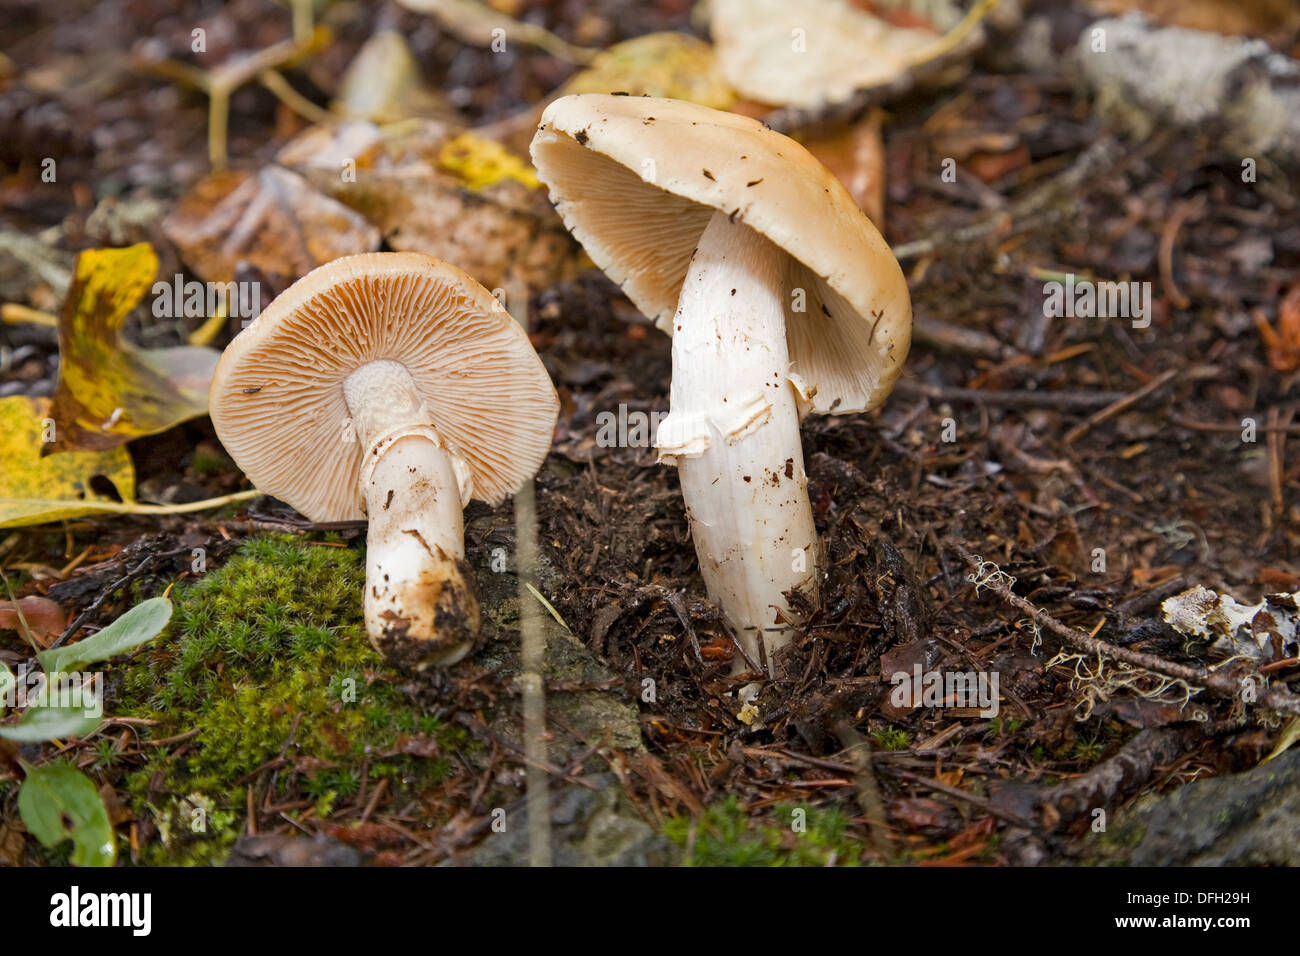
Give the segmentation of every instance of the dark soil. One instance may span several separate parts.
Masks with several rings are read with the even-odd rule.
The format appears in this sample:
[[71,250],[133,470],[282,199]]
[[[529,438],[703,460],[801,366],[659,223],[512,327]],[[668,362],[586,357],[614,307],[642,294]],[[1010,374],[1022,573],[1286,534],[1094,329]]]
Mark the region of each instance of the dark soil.
[[[1159,621],[1159,600],[1195,583],[1247,598],[1300,587],[1300,509],[1290,498],[1300,461],[1286,453],[1296,407],[1294,373],[1271,362],[1253,316],[1275,325],[1300,272],[1295,180],[1241,181],[1241,157],[1222,152],[1212,131],[1162,129],[1139,141],[1100,120],[1067,75],[1027,72],[995,41],[957,87],[919,91],[890,104],[884,134],[888,160],[886,237],[897,247],[934,240],[904,261],[919,327],[900,387],[877,413],[808,419],[802,435],[827,576],[807,599],[801,638],[779,661],[783,675],[764,691],[761,727],[738,720],[732,644],[698,577],[674,469],[656,465],[652,449],[600,447],[595,416],[604,411],[667,411],[669,342],[596,272],[536,293],[529,305],[533,337],[563,401],[554,449],[536,484],[543,561],[563,584],[545,595],[639,711],[647,754],[628,761],[620,775],[637,810],[654,822],[734,797],[755,821],[776,804],[843,808],[866,859],[1018,862],[1027,826],[1055,860],[1087,853],[1068,839],[1087,832],[1086,813],[998,795],[1008,782],[1050,790],[1124,751],[1144,728],[1178,730],[1142,779],[1125,780],[1106,800],[1116,808],[1139,794],[1253,766],[1276,742],[1279,722],[1262,712],[1200,693],[1183,709],[1175,693],[1094,692],[1105,682],[1079,680],[1097,661],[1050,663],[1062,642],[986,590],[976,591],[960,547],[1015,577],[1014,591],[1062,622],[1114,644],[1203,668],[1208,661]],[[283,38],[288,14],[267,0],[202,5],[165,0],[109,0],[66,9],[9,0],[0,45],[18,68],[49,67],[48,88],[12,85],[0,93],[0,227],[32,235],[53,227],[66,251],[103,244],[84,227],[99,198],[149,195],[169,206],[206,170],[206,103],[200,95],[101,65],[95,51],[157,45],[186,58],[192,24],[209,24],[208,62]],[[183,575],[199,543],[217,564],[249,535],[304,526],[286,507],[261,498],[238,517],[112,518],[21,531],[0,559],[59,569],[89,546],[88,559],[63,579],[28,584],[76,614],[131,572],[147,592]],[[498,120],[539,99],[572,69],[539,51],[519,50],[506,65],[441,33],[433,23],[390,4],[347,6],[328,49],[293,78],[300,91],[320,102],[362,41],[380,24],[402,31],[431,82],[460,90],[456,102],[471,122]],[[239,489],[237,472],[198,473],[194,449],[220,449],[205,419],[129,446],[145,492],[186,501]],[[1001,715],[891,707],[881,657],[893,663],[1001,674]],[[687,2],[524,3],[529,17],[569,38],[586,17],[592,46],[659,29],[691,29]],[[1150,328],[1119,319],[1044,318],[1043,283],[1061,272],[1152,284]],[[256,168],[302,123],[253,86],[232,100],[231,154],[237,166]],[[488,764],[459,766],[434,803],[481,816],[487,789],[521,795],[520,755],[486,737]],[[450,719],[479,713],[513,690],[472,663],[414,697]],[[0,325],[0,343],[27,350],[3,378],[5,393],[50,394],[58,358],[53,340]],[[483,569],[493,547],[514,544],[510,503],[468,510],[470,562]],[[1002,176],[972,176],[991,134],[1011,136],[1022,157]],[[1087,18],[1069,9],[1054,17],[1063,50]],[[44,155],[60,156],[58,187],[35,189]],[[104,624],[128,605],[125,594],[107,599],[87,624]],[[942,183],[935,172],[947,155],[962,156],[957,184]],[[1006,213],[1006,220],[964,241],[955,230]],[[1047,202],[1021,216],[1024,198],[1047,188]],[[1132,406],[1097,414],[1158,379]],[[25,302],[23,282],[10,281],[0,297]],[[657,682],[656,703],[640,702],[644,677]],[[864,765],[849,748],[865,741],[876,753]],[[16,660],[24,645],[11,634],[0,645]],[[1257,441],[1241,440],[1245,418],[1258,423]],[[352,526],[342,539],[358,547],[365,536]],[[166,240],[151,235],[169,273]],[[290,830],[272,815],[261,828]],[[957,342],[954,328],[982,334]]]

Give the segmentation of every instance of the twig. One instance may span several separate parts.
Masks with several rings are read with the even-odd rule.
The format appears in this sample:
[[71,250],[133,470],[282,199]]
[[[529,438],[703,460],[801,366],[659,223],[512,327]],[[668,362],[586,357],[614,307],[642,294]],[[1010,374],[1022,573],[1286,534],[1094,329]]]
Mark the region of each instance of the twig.
[[57,328],[59,319],[56,315],[15,303],[5,303],[0,309],[0,320],[7,324],[16,324],[27,323],[52,328]]
[[157,561],[184,553],[189,553],[188,547],[146,556],[137,566],[104,590],[100,594],[85,610],[72,621],[59,637],[49,645],[49,649],[57,648],[78,631],[83,624],[97,611],[110,596],[142,575]]
[[931,254],[943,248],[972,241],[1003,231],[1025,230],[1042,218],[1065,214],[1048,208],[1054,203],[1072,196],[1085,181],[1094,177],[1103,169],[1113,164],[1120,154],[1117,144],[1109,140],[1101,140],[1084,150],[1073,164],[1057,177],[1010,206],[967,225],[955,228],[946,228],[932,236],[893,247],[891,251],[900,260]]
[[[1240,433],[1244,430],[1240,424],[1224,424],[1205,422],[1178,415],[1172,415],[1169,419],[1174,425],[1191,430],[1205,432]],[[1281,432],[1291,435],[1300,435],[1300,425],[1271,426],[1267,425],[1256,425],[1256,434],[1270,434],[1274,432]]]
[[[218,497],[191,502],[163,505],[142,504],[138,502],[88,501],[75,501],[75,507],[80,510],[117,514],[166,515],[195,512],[255,498],[263,493],[254,489]],[[0,498],[0,502],[10,506],[45,508],[51,505],[68,506],[68,501],[31,498]]]
[[1018,355],[1017,350],[989,333],[976,329],[968,328],[928,317],[914,317],[912,330],[913,341],[926,344],[936,349],[958,352],[999,361]]
[[290,85],[283,75],[275,70],[268,70],[259,76],[260,83],[271,92],[286,106],[311,123],[326,125],[339,121],[339,116],[321,107],[300,93]]
[[918,395],[941,401],[964,401],[1025,408],[1050,408],[1066,410],[1084,410],[1104,407],[1126,397],[1126,393],[1106,392],[1041,391],[1005,391],[972,389],[955,386],[935,385],[908,379],[901,379],[894,388],[898,393]]
[[1167,297],[1176,308],[1186,309],[1191,303],[1178,287],[1173,272],[1173,250],[1181,227],[1189,218],[1199,215],[1204,206],[1203,198],[1195,202],[1176,202],[1171,217],[1163,228],[1158,253],[1158,262],[1161,279]]
[[[999,595],[1008,604],[1027,615],[1076,650],[1091,654],[1103,655],[1149,671],[1207,689],[1225,699],[1240,700],[1243,688],[1242,679],[1169,661],[1154,655],[1119,647],[1063,624],[1041,609],[1013,592],[1004,582],[993,579],[980,584]],[[1300,699],[1285,689],[1269,685],[1261,679],[1263,686],[1256,703],[1280,713],[1300,716]],[[984,563],[958,544],[953,543],[953,548],[974,571],[978,572]]]
[[1041,832],[1041,827],[1026,818],[1007,810],[996,807],[988,801],[976,795],[925,776],[897,768],[886,766],[887,772],[897,777],[946,795],[964,801],[1005,822],[1033,832]]
[[1095,426],[1128,409],[1172,380],[1180,369],[1169,369],[1145,385],[1128,395],[1106,406],[1066,433],[1063,443],[1070,445],[1083,436]]
[[857,796],[857,802],[867,824],[869,838],[873,847],[882,857],[889,858],[895,852],[889,837],[887,816],[872,765],[872,751],[869,741],[857,732],[845,718],[835,721],[833,729],[854,769],[853,783]]

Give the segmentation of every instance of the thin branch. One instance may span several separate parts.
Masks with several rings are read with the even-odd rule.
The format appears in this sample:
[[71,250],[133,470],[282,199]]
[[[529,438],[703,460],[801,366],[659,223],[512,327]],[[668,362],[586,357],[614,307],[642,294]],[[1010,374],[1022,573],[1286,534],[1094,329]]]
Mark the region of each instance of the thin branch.
[[[1203,687],[1224,699],[1241,700],[1243,685],[1241,679],[1199,668],[1168,661],[1155,655],[1134,651],[1114,645],[1063,624],[1027,600],[1013,593],[1004,581],[993,579],[979,584],[997,594],[1008,604],[1030,617],[1077,651],[1105,656],[1157,674],[1183,681],[1192,686]],[[1260,677],[1259,684],[1263,686],[1256,703],[1280,713],[1300,716],[1300,699],[1282,687],[1270,686]],[[953,543],[954,549],[976,573],[984,563],[960,545]]]

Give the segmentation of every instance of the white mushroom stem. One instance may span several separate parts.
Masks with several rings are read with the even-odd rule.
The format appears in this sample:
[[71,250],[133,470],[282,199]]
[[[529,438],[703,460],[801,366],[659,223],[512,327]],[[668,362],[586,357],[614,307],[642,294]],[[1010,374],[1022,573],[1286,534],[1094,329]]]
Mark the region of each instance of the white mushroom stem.
[[794,619],[783,593],[806,586],[813,578],[817,540],[807,492],[795,388],[791,385],[782,294],[786,255],[754,230],[719,213],[714,215],[701,237],[682,288],[673,324],[671,412],[660,424],[656,440],[660,461],[676,465],[703,578],[711,597],[719,603],[743,647],[756,664],[766,659],[769,674],[775,676],[772,654],[792,638],[792,630],[781,622]]
[[478,604],[464,571],[463,508],[470,498],[470,473],[464,461],[445,448],[408,370],[396,361],[372,361],[353,372],[344,382],[344,395],[364,454],[360,480],[368,517],[367,569],[364,617],[371,642],[389,658],[414,668],[455,663],[471,649],[480,621]]

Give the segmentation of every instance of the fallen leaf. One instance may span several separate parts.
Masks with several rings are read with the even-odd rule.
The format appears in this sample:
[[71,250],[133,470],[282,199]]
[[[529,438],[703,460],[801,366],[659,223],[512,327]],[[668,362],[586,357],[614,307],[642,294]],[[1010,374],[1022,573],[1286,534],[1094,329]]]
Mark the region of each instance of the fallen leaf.
[[0,824],[0,866],[19,866],[24,864],[26,855],[25,850],[26,846],[21,827],[16,825]]
[[537,47],[557,57],[573,63],[588,63],[599,51],[572,45],[538,25],[515,20],[475,0],[399,0],[400,5],[414,11],[436,17],[443,27],[465,43],[504,52],[506,44],[513,41]]
[[32,595],[14,601],[0,601],[0,630],[6,629],[22,632],[24,622],[35,640],[43,646],[48,646],[54,637],[60,635],[67,624],[65,614],[58,604],[48,598]]
[[72,672],[90,664],[108,660],[137,648],[160,634],[171,618],[173,607],[169,599],[160,597],[146,600],[132,608],[94,635],[77,642],[37,654],[41,666],[48,672]]
[[17,723],[0,728],[0,737],[22,743],[36,743],[74,737],[85,737],[97,730],[103,721],[102,710],[91,699],[81,698],[86,702],[45,706],[29,706]]
[[1266,763],[1279,756],[1296,743],[1300,738],[1300,718],[1292,718],[1279,736],[1276,744],[1272,750],[1260,763]]
[[417,63],[403,35],[395,30],[379,30],[366,41],[351,62],[341,79],[333,110],[346,118],[368,120],[378,123],[389,123],[416,117],[450,119],[454,113],[441,95],[424,83]]
[[47,848],[52,848],[69,839],[75,844],[71,862],[78,866],[112,866],[116,858],[116,838],[105,807],[93,783],[74,767],[61,763],[39,768],[25,766],[27,775],[18,796],[19,813],[27,829]]
[[721,75],[714,50],[708,43],[687,34],[676,32],[662,32],[643,35],[619,43],[600,53],[589,66],[568,80],[557,95],[588,93],[621,93],[686,100],[717,109],[727,109],[736,99],[736,93]]
[[41,454],[77,450],[106,450],[141,436],[164,431],[185,420],[207,414],[207,392],[219,353],[211,349],[186,346],[160,349],[141,349],[121,336],[122,326],[155,277],[159,262],[150,244],[143,243],[123,249],[87,249],[78,256],[74,277],[60,317],[59,330],[60,371],[51,413],[57,428],[56,440],[45,445]]
[[1028,166],[1032,160],[1028,145],[1020,144],[1015,149],[999,152],[975,152],[968,161],[968,166],[972,172],[984,182],[992,182]]
[[42,457],[42,450],[50,444],[57,430],[48,399],[11,396],[0,400],[0,460],[5,464],[0,476],[0,528],[42,523],[80,516],[94,511],[80,506],[79,502],[113,500],[92,488],[92,480],[100,476],[111,484],[125,501],[134,497],[135,477],[131,459],[124,448],[101,451],[75,451]]
[[635,96],[651,96],[685,100],[718,109],[738,110],[753,105],[737,103],[737,94],[722,76],[712,46],[700,39],[677,31],[642,35],[616,44],[599,54],[589,67],[578,72],[549,97],[529,108],[477,129],[478,134],[502,143],[508,149],[526,156],[542,114],[549,103],[560,96],[587,93],[617,93]]
[[[294,172],[273,165],[256,172],[217,172],[201,180],[163,221],[164,234],[177,245],[186,264],[205,281],[231,283],[241,260],[267,274],[297,278],[326,262],[347,255],[375,251],[380,247],[380,232],[357,213],[314,188]],[[347,171],[339,164],[331,172],[336,181]]]
[[1266,347],[1269,364],[1277,372],[1290,372],[1300,368],[1300,283],[1292,287],[1280,303],[1276,328],[1270,325],[1262,311],[1254,309],[1252,316]]
[[[482,186],[483,162],[474,160],[458,170],[444,167],[445,150],[456,141],[461,132],[438,122],[414,120],[386,132],[369,123],[354,122],[310,129],[284,147],[277,160],[305,176],[311,183],[378,226],[389,246],[398,251],[417,251],[452,262],[490,289],[507,288],[519,282],[540,289],[576,271],[577,249],[542,190],[528,187],[515,175]],[[345,181],[338,174],[342,161],[355,163],[355,181]],[[497,170],[513,166],[497,156]],[[470,180],[462,179],[458,172],[472,174]]]
[[438,155],[438,167],[453,174],[472,192],[478,193],[489,187],[505,181],[515,181],[530,189],[539,189],[541,184],[531,166],[496,142],[470,132],[463,132],[444,145]]

